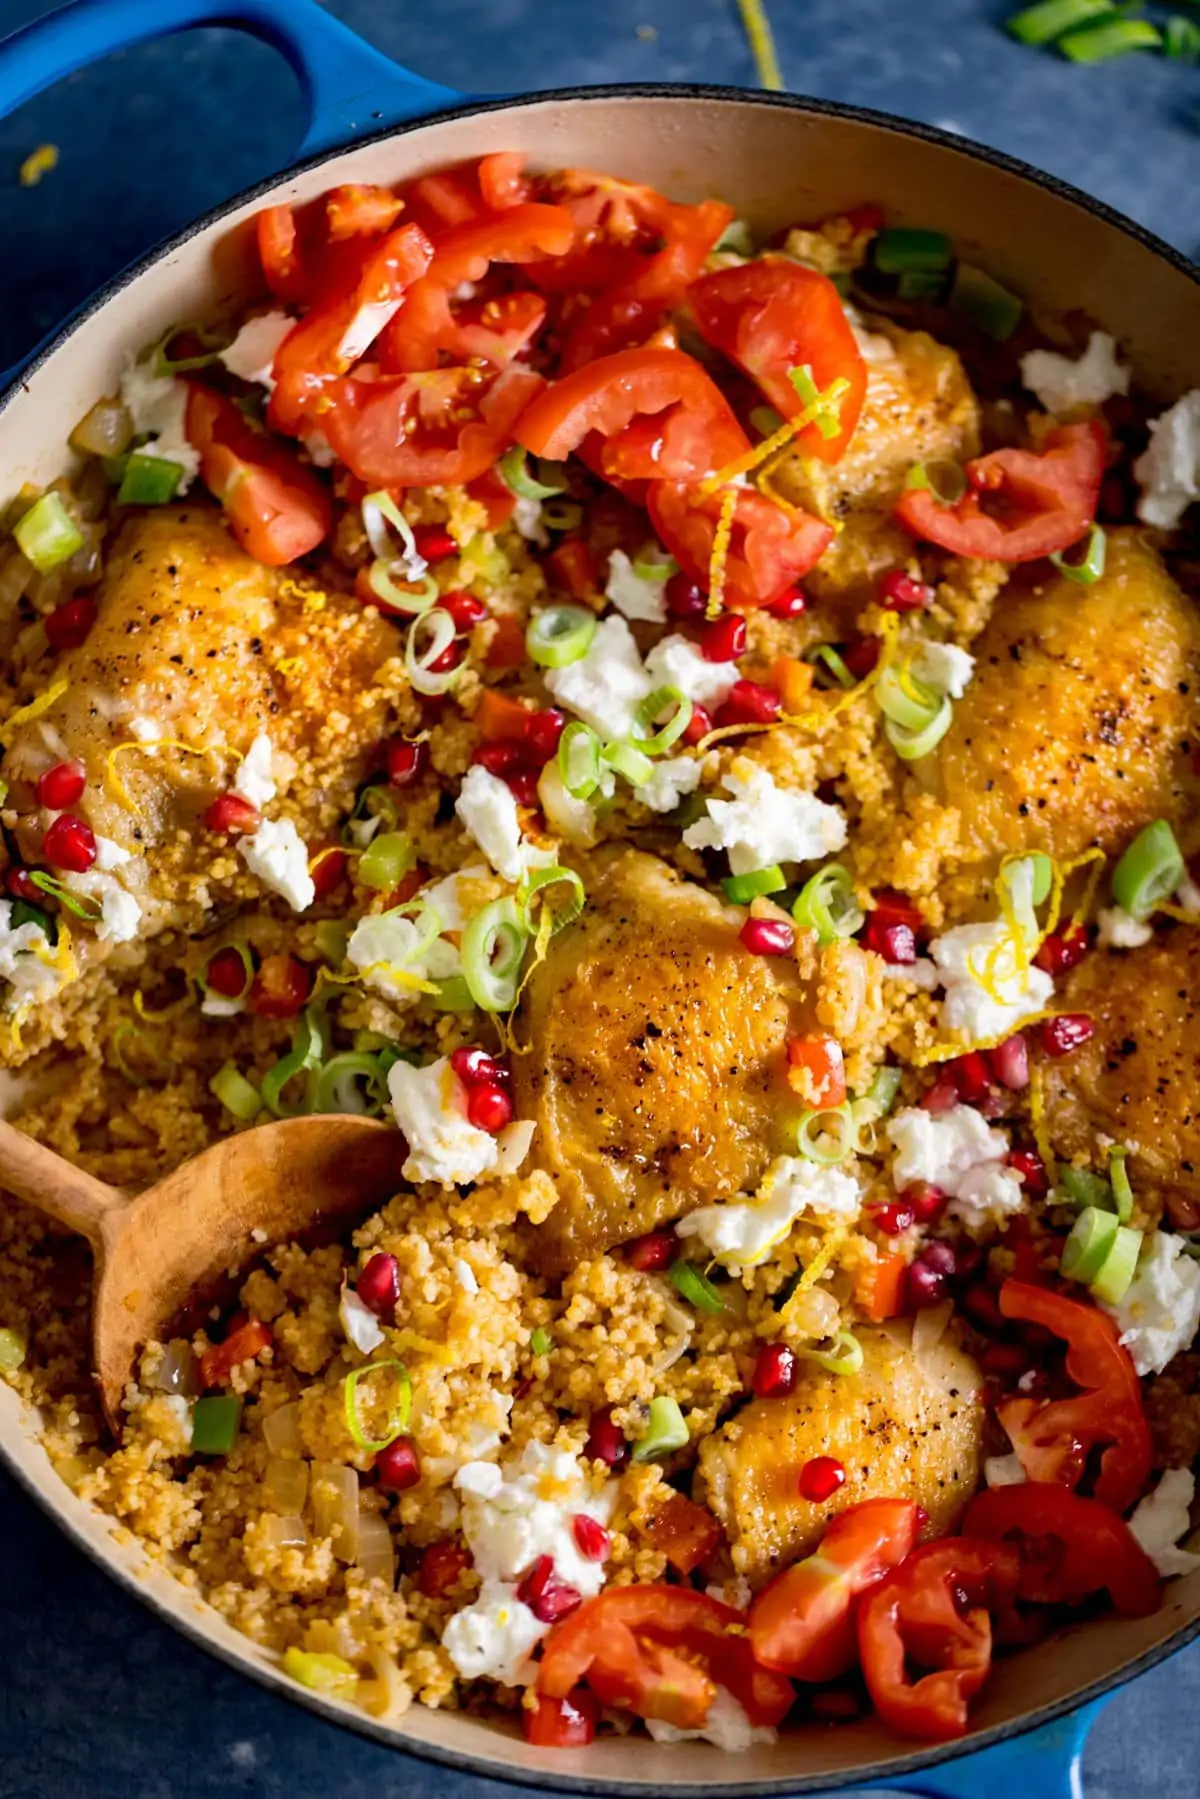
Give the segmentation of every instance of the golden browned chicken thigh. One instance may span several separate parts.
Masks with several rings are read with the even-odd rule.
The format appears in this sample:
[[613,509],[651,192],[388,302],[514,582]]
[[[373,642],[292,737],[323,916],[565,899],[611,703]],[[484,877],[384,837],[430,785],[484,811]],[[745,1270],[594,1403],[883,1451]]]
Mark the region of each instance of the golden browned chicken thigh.
[[[977,1486],[983,1425],[982,1380],[975,1362],[945,1338],[917,1356],[904,1326],[860,1332],[865,1360],[858,1375],[835,1375],[812,1366],[788,1397],[754,1400],[700,1446],[697,1490],[726,1529],[735,1568],[757,1588],[778,1571],[813,1551],[831,1517],[869,1497],[909,1498],[920,1503],[929,1515],[928,1535],[945,1534]],[[831,1499],[815,1504],[799,1496],[799,1476],[806,1462],[822,1454],[834,1457],[845,1466],[846,1481]]]
[[694,1208],[755,1187],[771,1158],[782,1149],[779,1111],[788,1101],[785,1048],[800,990],[795,967],[746,952],[737,940],[740,916],[648,855],[626,852],[594,888],[580,923],[560,935],[529,985],[527,1005],[531,1050],[514,1061],[517,1116],[537,1120],[533,1159],[553,1175],[562,1197],[537,1236],[534,1255],[543,1269],[553,1273]]

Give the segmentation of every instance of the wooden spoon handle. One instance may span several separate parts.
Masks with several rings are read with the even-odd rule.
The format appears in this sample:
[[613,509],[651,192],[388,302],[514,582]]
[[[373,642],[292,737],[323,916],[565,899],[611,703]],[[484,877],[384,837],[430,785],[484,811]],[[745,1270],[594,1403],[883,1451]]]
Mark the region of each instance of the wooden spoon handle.
[[0,1188],[7,1188],[35,1208],[98,1245],[103,1224],[129,1202],[125,1193],[96,1179],[0,1119]]

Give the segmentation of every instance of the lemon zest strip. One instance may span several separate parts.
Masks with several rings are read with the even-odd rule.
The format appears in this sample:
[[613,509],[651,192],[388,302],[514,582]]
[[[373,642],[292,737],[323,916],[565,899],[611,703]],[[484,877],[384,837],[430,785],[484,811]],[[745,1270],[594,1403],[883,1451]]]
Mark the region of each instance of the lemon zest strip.
[[783,91],[784,85],[770,22],[761,0],[738,0],[739,10],[751,49],[760,86],[768,91]]
[[11,714],[5,722],[5,729],[14,726],[20,726],[36,719],[50,709],[70,687],[70,680],[66,677],[62,677],[26,705]]
[[218,753],[213,746],[195,746],[178,739],[161,738],[147,741],[131,739],[115,746],[106,757],[106,783],[113,795],[124,808],[136,815],[140,815],[140,809],[129,793],[117,769],[117,759],[123,755],[137,751],[151,753],[164,748],[173,749],[184,754],[199,756],[214,755]]
[[709,567],[709,595],[706,616],[710,620],[718,616],[722,606],[727,562],[732,530],[738,499],[738,489],[731,485],[722,495],[720,514],[714,536]]

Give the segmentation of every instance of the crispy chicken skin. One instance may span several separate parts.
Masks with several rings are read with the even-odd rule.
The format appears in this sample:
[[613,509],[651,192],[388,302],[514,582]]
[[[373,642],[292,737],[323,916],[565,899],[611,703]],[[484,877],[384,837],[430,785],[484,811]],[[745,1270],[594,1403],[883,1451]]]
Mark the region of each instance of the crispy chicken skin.
[[961,812],[964,850],[969,861],[1039,848],[1066,859],[1093,844],[1118,854],[1143,825],[1158,817],[1178,820],[1184,807],[1189,753],[1197,727],[1197,684],[1200,679],[1200,615],[1184,597],[1141,532],[1127,529],[1109,531],[1106,574],[1089,588],[1054,575],[1041,563],[1039,575],[1018,576],[1001,594],[990,623],[974,645],[977,669],[937,755],[936,786],[942,797]]
[[[813,1552],[832,1516],[863,1500],[876,1497],[911,1498],[924,1507],[929,1517],[928,1536],[946,1534],[978,1483],[983,1428],[982,1379],[974,1362],[945,1337],[917,1358],[904,1325],[859,1332],[866,1360],[858,1375],[834,1375],[810,1365],[789,1397],[754,1400],[701,1445],[696,1490],[725,1527],[735,1568],[757,1589],[783,1568]],[[845,1483],[831,1499],[815,1505],[799,1496],[798,1477],[807,1461],[822,1454],[837,1458],[847,1471]]]
[[1173,1190],[1200,1201],[1200,1031],[1196,1028],[1200,1000],[1200,929],[1187,925],[1158,934],[1152,942],[1132,951],[1096,949],[1083,959],[1055,995],[1063,1010],[1090,1014],[1097,1028],[1092,1038],[1069,1055],[1045,1064],[1046,1119],[1051,1138],[1060,1156],[1095,1158],[1097,1132],[1131,1146],[1130,1171],[1136,1188],[1139,1181],[1160,1193]]
[[780,1099],[785,1095],[786,1043],[800,986],[793,964],[750,954],[737,941],[739,917],[695,885],[679,879],[654,857],[628,851],[615,861],[592,892],[581,922],[561,934],[530,983],[525,1009],[531,1050],[513,1061],[517,1116],[537,1121],[532,1161],[552,1173],[560,1201],[536,1235],[534,1257],[551,1274],[693,1209],[756,1186],[770,1158],[782,1149]]

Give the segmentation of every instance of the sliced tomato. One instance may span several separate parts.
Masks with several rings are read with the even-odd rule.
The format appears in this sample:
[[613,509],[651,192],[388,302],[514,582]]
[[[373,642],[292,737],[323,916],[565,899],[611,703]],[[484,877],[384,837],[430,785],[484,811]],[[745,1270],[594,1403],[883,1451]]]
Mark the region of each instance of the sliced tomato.
[[1020,449],[1003,449],[969,461],[964,467],[969,490],[956,505],[941,504],[929,488],[908,488],[895,508],[897,517],[914,536],[967,558],[1022,562],[1062,551],[1083,537],[1095,518],[1106,459],[1106,442],[1103,427],[1095,421],[1055,429],[1047,434],[1045,448],[1040,454]]
[[1015,1396],[995,1408],[1030,1479],[1074,1489],[1082,1478],[1090,1450],[1105,1444],[1094,1488],[1095,1497],[1118,1513],[1126,1511],[1142,1493],[1151,1469],[1151,1443],[1137,1374],[1112,1320],[1097,1307],[1032,1284],[1010,1279],[1000,1288],[999,1303],[1003,1316],[1042,1326],[1067,1342],[1066,1373],[1082,1390],[1077,1397],[1045,1401]]
[[303,297],[305,286],[299,232],[295,212],[290,204],[278,204],[264,209],[256,215],[255,223],[257,246],[264,277],[272,294],[288,303],[295,303]]
[[831,1522],[814,1554],[777,1575],[754,1600],[749,1610],[749,1637],[757,1661],[799,1680],[823,1682],[838,1678],[854,1665],[856,1650],[853,1615],[855,1602],[905,1559],[916,1544],[922,1516],[915,1502],[875,1498],[850,1507]]
[[817,388],[823,391],[838,379],[848,382],[839,410],[840,428],[835,436],[826,439],[814,422],[798,434],[797,441],[807,453],[834,464],[847,448],[860,415],[867,388],[867,369],[837,290],[826,276],[790,261],[768,257],[706,275],[689,289],[688,300],[698,328],[707,341],[740,366],[784,418],[795,418],[805,406],[789,376],[790,369],[807,365]]
[[478,168],[479,187],[484,204],[492,210],[499,211],[521,204],[530,198],[533,186],[524,173],[525,157],[523,152],[497,152],[481,159]]
[[561,1700],[538,1694],[532,1708],[524,1707],[521,1713],[522,1730],[527,1741],[539,1747],[557,1748],[581,1746],[593,1741],[598,1720],[598,1706],[594,1695],[581,1686]]
[[889,1254],[880,1256],[876,1262],[863,1264],[858,1271],[855,1282],[855,1297],[867,1317],[875,1322],[883,1322],[904,1312],[907,1289],[908,1255],[899,1249]]
[[368,380],[350,376],[329,388],[330,407],[321,414],[321,424],[335,452],[360,479],[372,486],[396,487],[465,484],[484,474],[511,441],[517,421],[544,385],[541,376],[513,367],[493,376],[472,368],[457,368]]
[[778,1724],[790,1708],[795,1694],[785,1677],[757,1666],[743,1632],[744,1614],[685,1587],[642,1584],[610,1589],[585,1604],[549,1634],[539,1669],[538,1692],[561,1700],[585,1680],[602,1703],[692,1730],[703,1725],[719,1686],[725,1686],[743,1706],[755,1725]]
[[530,278],[543,292],[577,296],[616,286],[634,278],[663,247],[670,216],[690,210],[676,206],[651,187],[588,170],[572,168],[541,183],[547,196],[570,211],[575,230],[573,245],[565,255],[544,261],[530,270]]
[[336,187],[325,196],[325,208],[330,240],[336,242],[361,235],[377,235],[389,230],[403,209],[404,201],[385,186],[353,183]]
[[229,1332],[224,1341],[205,1351],[199,1359],[199,1373],[202,1386],[208,1388],[226,1383],[235,1367],[254,1359],[273,1342],[272,1334],[267,1324],[255,1319],[251,1319]]
[[847,1094],[843,1051],[837,1039],[825,1032],[791,1039],[787,1043],[789,1080],[808,1106],[817,1109],[836,1108],[844,1102]]
[[[744,489],[738,495],[725,573],[724,603],[734,611],[769,606],[819,561],[834,537],[832,526],[797,509],[787,509],[754,489]],[[692,579],[707,590],[712,553],[722,504],[721,492],[705,494],[696,486],[661,481],[650,484],[647,501],[652,521],[662,542]]]
[[230,398],[194,383],[190,390],[186,418],[187,438],[200,453],[202,479],[221,503],[235,537],[251,555],[266,566],[282,566],[315,549],[333,525],[330,495],[317,476],[281,444],[256,431]]
[[[963,1536],[919,1547],[864,1598],[858,1610],[857,1629],[860,1658],[871,1699],[882,1721],[902,1735],[941,1742],[965,1734],[968,1704],[985,1683],[991,1664],[992,1630],[990,1611],[1005,1619],[1012,1611],[1020,1567],[1018,1554],[1005,1544]],[[908,1678],[908,1663],[931,1671],[913,1681]]]
[[500,528],[512,518],[516,505],[516,495],[493,469],[489,469],[468,484],[468,494],[485,508],[489,527],[494,530]]
[[477,166],[465,164],[417,178],[403,189],[403,197],[410,215],[436,240],[448,231],[479,217],[484,209],[483,197],[480,191]]
[[966,1534],[1014,1542],[1022,1555],[1018,1597],[1038,1603],[1078,1605],[1101,1590],[1107,1590],[1115,1608],[1125,1616],[1146,1616],[1157,1610],[1163,1589],[1154,1565],[1119,1514],[1097,1500],[1082,1497],[1061,1486],[1030,1482],[983,1491],[973,1500],[962,1523]]
[[709,1558],[724,1540],[723,1528],[711,1512],[682,1493],[673,1492],[643,1523],[644,1534],[680,1574],[687,1575]]
[[667,205],[659,228],[666,241],[661,249],[643,259],[635,270],[598,294],[568,333],[563,350],[563,366],[567,371],[628,346],[644,343],[657,330],[668,313],[682,302],[687,291],[702,273],[708,257],[734,215],[731,207],[710,200],[693,207]]

